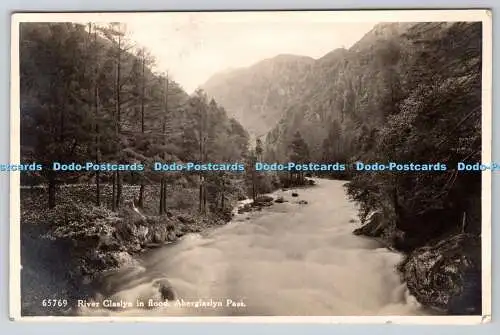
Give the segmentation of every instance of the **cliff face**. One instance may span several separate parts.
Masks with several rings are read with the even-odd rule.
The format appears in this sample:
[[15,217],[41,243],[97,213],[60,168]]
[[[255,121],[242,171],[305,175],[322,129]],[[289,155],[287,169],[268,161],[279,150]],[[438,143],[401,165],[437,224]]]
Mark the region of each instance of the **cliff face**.
[[[293,105],[288,105],[284,116],[268,134],[266,140],[268,152],[278,159],[285,159],[287,146],[295,131],[299,130],[308,144],[311,152],[311,160],[324,160],[326,154],[336,156],[340,159],[345,159],[353,155],[357,150],[356,143],[359,137],[368,132],[367,130],[383,123],[386,116],[390,114],[394,108],[392,101],[397,99],[402,84],[398,73],[405,65],[404,54],[408,49],[409,42],[403,35],[410,25],[402,24],[383,24],[377,26],[349,49],[337,49],[315,61],[301,95]],[[336,149],[329,153],[325,149],[332,146]]]

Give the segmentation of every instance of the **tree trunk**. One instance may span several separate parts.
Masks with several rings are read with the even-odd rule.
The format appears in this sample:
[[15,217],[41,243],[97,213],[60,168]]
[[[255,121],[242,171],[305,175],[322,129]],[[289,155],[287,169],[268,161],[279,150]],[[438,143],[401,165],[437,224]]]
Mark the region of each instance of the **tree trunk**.
[[51,168],[48,173],[48,206],[50,210],[56,206],[56,182],[55,173]]
[[[143,51],[142,60],[142,82],[141,103],[141,131],[144,137],[145,129],[145,102],[144,104],[145,96],[145,55]],[[145,187],[144,183],[144,179],[145,178],[141,177],[141,183],[139,193],[138,207],[143,208],[144,200],[144,191]],[[143,165],[146,162],[142,162]]]
[[202,190],[203,192],[203,214],[206,214],[207,212],[207,198],[206,185],[204,182]]
[[162,194],[163,194],[162,202],[163,214],[166,213],[167,209],[167,205],[166,201],[167,197],[167,182],[166,178],[164,178],[163,183],[163,190]]
[[[115,127],[116,131],[116,138],[117,142],[116,153],[118,157],[118,162],[121,162],[121,145],[120,141],[121,123],[121,63],[121,36],[118,39],[118,51],[116,83],[116,123]],[[119,171],[115,171],[116,195],[114,208],[117,209],[120,207],[122,200],[122,177]]]
[[111,200],[112,206],[112,211],[116,211],[116,176],[116,172],[113,172],[112,177],[112,202]]
[[255,203],[256,197],[256,192],[255,179],[253,175],[252,178],[252,198]]
[[[100,164],[100,137],[99,118],[98,120],[99,112],[99,89],[97,81],[98,75],[98,68],[96,65],[94,68],[94,76],[93,80],[94,90],[94,114],[95,130],[95,154],[96,164]],[[100,176],[100,172],[98,169],[95,174],[96,191],[95,196],[95,201],[97,206],[101,206],[101,199]],[[97,42],[97,31],[95,28],[93,33],[94,39],[94,44],[98,43]],[[89,23],[89,35],[92,31],[92,23]],[[98,61],[98,59],[95,60]]]
[[[200,179],[199,190],[199,202],[198,207],[199,207],[198,209],[200,214],[202,211],[202,188],[201,181]],[[201,177],[200,178],[201,180]]]
[[[99,164],[100,162],[100,131],[98,118],[99,112],[98,108],[99,106],[99,92],[97,84],[95,86],[95,118],[94,116],[95,124],[95,155],[96,163]],[[95,179],[96,185],[96,205],[99,206],[101,205],[101,199],[100,195],[101,191],[100,186],[100,172],[98,169],[95,176],[96,180]]]
[[225,183],[224,176],[222,176],[222,191],[221,206],[221,210],[224,211],[225,205]]
[[117,202],[116,207],[118,210],[121,206],[122,204],[123,194],[122,196],[123,190],[123,175],[118,171],[116,171],[117,181]]
[[[168,100],[169,82],[168,73],[165,82],[165,90],[164,111],[163,122],[162,126],[163,142],[163,157],[164,161],[166,160],[165,149],[167,142],[166,135],[167,135],[166,131],[166,127],[168,110]],[[162,175],[160,186],[160,215],[166,213],[166,179],[164,175]]]
[[101,206],[101,199],[100,195],[101,191],[100,186],[100,171],[96,171],[96,195],[95,193],[96,199],[96,206]]
[[145,186],[143,182],[142,182],[140,186],[139,192],[138,207],[143,208],[144,204],[144,194]]
[[160,183],[160,192],[159,209],[159,215],[163,215],[164,213],[164,204],[163,200],[164,196],[164,186],[163,188],[164,181],[164,177],[162,176]]

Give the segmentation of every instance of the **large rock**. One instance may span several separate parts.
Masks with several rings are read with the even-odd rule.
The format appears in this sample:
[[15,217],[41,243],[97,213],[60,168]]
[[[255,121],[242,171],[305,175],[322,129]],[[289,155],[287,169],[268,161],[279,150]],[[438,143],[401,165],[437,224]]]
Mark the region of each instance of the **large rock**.
[[110,256],[117,265],[117,267],[125,267],[132,266],[137,264],[136,260],[128,253],[126,252],[112,252],[111,251]]
[[307,185],[314,186],[316,184],[315,180],[311,179],[306,179],[306,181]]
[[267,203],[269,203],[273,201],[273,197],[266,195],[260,195],[255,199],[254,204],[259,205],[267,205]]
[[432,245],[419,248],[413,251],[401,265],[400,269],[411,293],[420,303],[437,309],[449,314],[468,315],[481,314],[481,243],[479,237],[468,234],[458,234]]
[[286,200],[285,200],[283,196],[278,197],[275,201],[277,203],[283,203],[288,201]]
[[175,241],[176,239],[177,241],[177,235],[173,232],[172,231],[168,233],[167,236],[167,240],[171,242]]
[[132,225],[128,225],[129,229],[131,232],[132,236],[142,241],[146,240],[147,237],[149,232],[149,227],[144,225],[136,225],[130,224]]
[[374,211],[369,214],[365,220],[365,224],[361,227],[357,229],[355,229],[353,233],[356,235],[361,235],[371,237],[380,237],[383,233],[385,227],[387,223],[386,219],[382,211]]
[[181,221],[179,222],[187,224],[191,224],[195,223],[195,219],[191,216],[186,214],[182,214],[177,216],[178,221]]
[[177,295],[173,287],[170,282],[166,279],[158,279],[160,280],[156,280],[153,286],[157,288],[159,291],[163,300],[165,300],[172,301],[176,299]]
[[166,230],[161,230],[157,229],[153,235],[153,239],[152,242],[155,243],[161,243],[165,241],[167,237],[165,236],[167,235]]
[[252,204],[246,204],[244,205],[238,209],[238,213],[240,214],[251,211],[252,209]]

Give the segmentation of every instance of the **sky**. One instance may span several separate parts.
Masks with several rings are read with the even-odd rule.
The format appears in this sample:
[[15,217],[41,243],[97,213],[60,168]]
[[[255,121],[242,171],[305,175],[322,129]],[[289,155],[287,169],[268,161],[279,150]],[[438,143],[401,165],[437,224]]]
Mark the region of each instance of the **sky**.
[[318,58],[339,47],[349,47],[357,41],[377,23],[371,22],[340,22],[332,19],[328,12],[302,13],[297,12],[279,13],[231,13],[165,13],[137,15],[121,22],[125,23],[129,39],[140,47],[146,47],[155,58],[157,71],[168,71],[170,77],[177,82],[189,93],[205,83],[215,73],[232,68],[251,66],[261,60],[281,54],[294,54]]
[[454,21],[485,21],[484,10],[467,11],[461,10],[397,10],[385,11],[357,10],[352,11],[224,12],[187,12],[89,13],[18,13],[13,16],[13,25],[22,22],[76,22],[85,23],[92,22],[106,25],[110,22],[121,22],[127,26],[128,36],[139,47],[146,47],[156,59],[156,71],[166,72],[190,94],[216,73],[231,68],[248,67],[261,60],[283,54],[294,54],[318,58],[339,47],[350,47],[379,22],[431,22]]

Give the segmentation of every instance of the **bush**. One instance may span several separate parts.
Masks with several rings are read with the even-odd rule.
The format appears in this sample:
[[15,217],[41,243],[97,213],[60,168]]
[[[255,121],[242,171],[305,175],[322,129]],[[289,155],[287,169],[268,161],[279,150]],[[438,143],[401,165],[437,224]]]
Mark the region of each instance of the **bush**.
[[[273,173],[262,173],[257,176],[257,187],[258,193],[262,194],[265,193],[270,193],[280,188],[281,188],[282,184],[277,174]],[[250,189],[251,191],[251,186]]]

